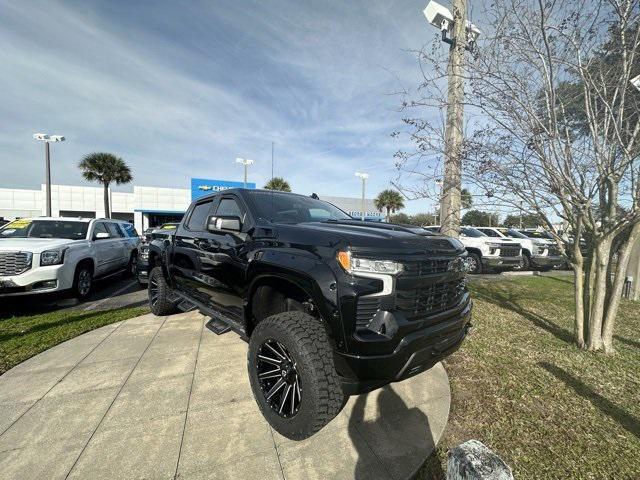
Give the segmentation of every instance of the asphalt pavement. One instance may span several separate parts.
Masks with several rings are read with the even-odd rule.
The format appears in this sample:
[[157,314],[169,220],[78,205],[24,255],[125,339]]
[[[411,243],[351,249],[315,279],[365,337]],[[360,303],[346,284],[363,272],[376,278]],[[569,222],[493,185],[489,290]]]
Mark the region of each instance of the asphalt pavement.
[[118,275],[96,282],[89,298],[83,302],[79,302],[76,298],[64,293],[56,294],[19,296],[0,299],[0,319],[12,316],[19,316],[32,315],[65,309],[94,310],[107,310],[126,307],[141,306],[147,302],[147,290],[139,285],[136,279],[131,277],[124,278]]

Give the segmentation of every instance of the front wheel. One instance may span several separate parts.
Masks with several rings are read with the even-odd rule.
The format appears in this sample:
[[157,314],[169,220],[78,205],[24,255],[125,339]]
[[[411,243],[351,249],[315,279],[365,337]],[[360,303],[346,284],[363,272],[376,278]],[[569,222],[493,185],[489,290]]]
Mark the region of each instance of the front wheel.
[[514,267],[514,270],[521,271],[525,271],[530,269],[530,265],[531,265],[529,254],[525,252],[523,252],[521,256],[521,260],[520,261],[516,267]]
[[465,261],[466,262],[467,270],[470,274],[482,274],[482,265],[480,257],[474,253],[469,253]]
[[93,277],[93,270],[90,265],[85,263],[80,265],[77,267],[74,275],[73,292],[77,298],[81,301],[85,300],[89,295],[91,293]]
[[275,430],[289,439],[300,440],[310,437],[331,421],[339,412],[343,405],[344,395],[333,361],[333,352],[324,329],[317,319],[297,310],[274,315],[260,322],[251,335],[248,354],[248,371],[253,394],[264,417]]
[[151,311],[154,315],[161,316],[169,315],[176,312],[176,306],[175,302],[170,300],[170,296],[171,290],[166,281],[161,267],[154,267],[151,271],[149,275],[148,285],[149,305]]

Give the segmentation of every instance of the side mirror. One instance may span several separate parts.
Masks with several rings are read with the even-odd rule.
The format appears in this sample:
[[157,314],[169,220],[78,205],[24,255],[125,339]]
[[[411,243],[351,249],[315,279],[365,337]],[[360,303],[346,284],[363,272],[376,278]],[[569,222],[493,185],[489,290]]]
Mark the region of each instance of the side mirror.
[[106,239],[110,238],[110,237],[109,233],[103,232],[99,232],[94,235],[94,240],[99,240]]
[[241,227],[241,222],[239,217],[235,216],[210,216],[207,223],[207,230],[211,232],[220,231],[240,231]]

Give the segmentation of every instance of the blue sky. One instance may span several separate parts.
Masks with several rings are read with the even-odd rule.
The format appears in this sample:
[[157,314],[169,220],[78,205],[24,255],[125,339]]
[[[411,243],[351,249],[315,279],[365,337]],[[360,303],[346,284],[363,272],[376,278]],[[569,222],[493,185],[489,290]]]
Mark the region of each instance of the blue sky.
[[[370,172],[368,193],[373,194],[388,186],[395,175],[393,155],[402,145],[389,135],[401,126],[400,97],[390,94],[402,87],[413,88],[420,79],[416,57],[406,51],[432,41],[437,32],[428,26],[421,13],[426,0],[272,1],[87,1],[45,2],[0,0],[0,166],[0,187],[37,188],[43,180],[43,145],[31,138],[35,131],[66,135],[67,142],[53,145],[53,183],[76,184],[83,182],[76,166],[83,153],[106,150],[122,156],[133,169],[136,184],[189,188],[190,177],[241,180],[242,168],[234,162],[237,156],[255,159],[249,178],[261,186],[270,176],[271,141],[275,141],[275,174],[287,178],[296,192],[357,196],[360,190],[355,170]],[[425,211],[432,203],[425,200],[408,203],[407,212]]]

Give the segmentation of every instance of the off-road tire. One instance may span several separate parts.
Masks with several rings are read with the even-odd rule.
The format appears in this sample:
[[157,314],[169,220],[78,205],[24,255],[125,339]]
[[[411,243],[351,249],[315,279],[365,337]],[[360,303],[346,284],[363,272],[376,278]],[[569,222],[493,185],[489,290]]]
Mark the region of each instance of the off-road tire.
[[[161,316],[169,315],[176,312],[176,303],[170,300],[170,296],[171,290],[166,281],[162,268],[158,266],[153,268],[149,275],[148,287],[149,303],[150,310],[154,315]],[[154,297],[157,293],[157,298]]]
[[474,269],[470,269],[468,273],[473,274],[479,274],[483,273],[483,268],[480,256],[475,253],[469,253],[467,258],[474,261],[476,266],[472,268]]
[[[289,311],[266,318],[257,325],[252,333],[249,343],[248,358],[248,373],[253,394],[264,417],[275,430],[289,439],[300,440],[310,437],[330,422],[340,411],[344,404],[345,395],[342,390],[339,378],[334,367],[333,354],[326,332],[319,320],[303,312]],[[299,410],[292,417],[284,418],[270,406],[258,378],[258,353],[264,341],[275,340],[285,347],[295,363],[302,387]]]

